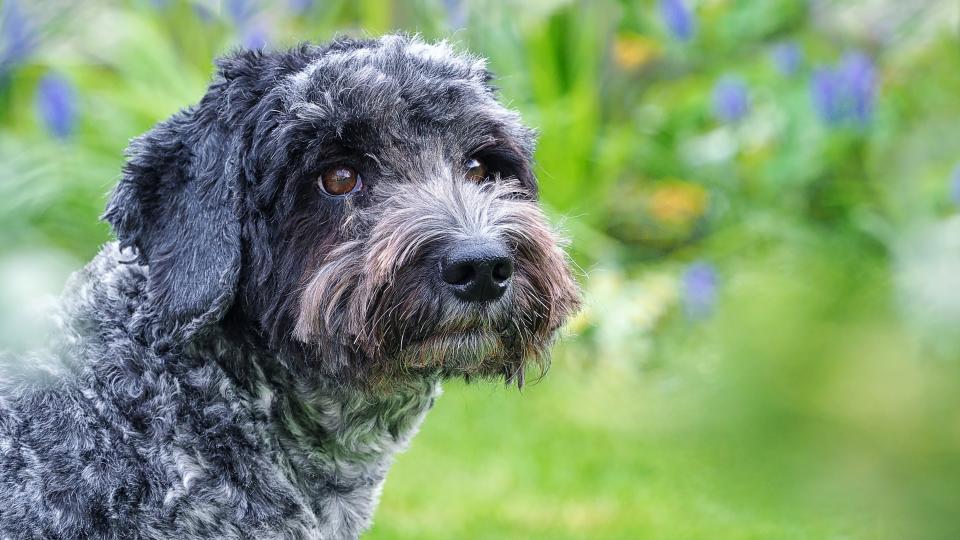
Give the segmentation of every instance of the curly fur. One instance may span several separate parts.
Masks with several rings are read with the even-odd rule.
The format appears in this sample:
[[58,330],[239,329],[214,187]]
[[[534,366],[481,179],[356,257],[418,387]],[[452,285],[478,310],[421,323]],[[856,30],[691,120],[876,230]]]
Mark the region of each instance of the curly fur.
[[[559,240],[539,209],[531,162],[534,138],[515,113],[499,105],[482,60],[407,36],[386,36],[378,40],[337,40],[323,47],[305,45],[278,53],[241,52],[218,61],[219,72],[204,98],[131,143],[123,175],[104,214],[119,237],[69,282],[58,314],[59,330],[46,351],[0,364],[0,538],[356,538],[368,526],[393,455],[410,441],[447,376],[497,376],[520,383],[529,363],[546,368],[547,350],[558,329],[577,307],[579,296]],[[436,280],[436,266],[446,247],[477,237],[505,243],[517,265],[504,298],[483,304],[458,303]],[[320,170],[345,162],[363,173],[364,190],[346,197],[327,197],[315,185]],[[497,173],[481,184],[465,179],[461,164],[478,155]]]

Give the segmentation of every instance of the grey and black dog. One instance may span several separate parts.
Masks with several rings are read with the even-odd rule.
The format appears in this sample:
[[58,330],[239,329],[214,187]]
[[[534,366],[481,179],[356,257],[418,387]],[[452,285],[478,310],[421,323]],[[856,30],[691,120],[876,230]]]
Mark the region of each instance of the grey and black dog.
[[369,524],[393,454],[407,444],[447,377],[503,378],[522,385],[525,368],[545,369],[549,344],[580,301],[566,255],[539,207],[531,160],[535,134],[499,102],[483,60],[414,38],[388,35],[378,40],[338,39],[325,46],[303,45],[283,53],[240,52],[220,60],[218,74],[203,99],[132,142],[127,163],[104,216],[119,237],[70,281],[59,314],[59,331],[48,351],[3,362],[0,413],[0,538],[356,538]]

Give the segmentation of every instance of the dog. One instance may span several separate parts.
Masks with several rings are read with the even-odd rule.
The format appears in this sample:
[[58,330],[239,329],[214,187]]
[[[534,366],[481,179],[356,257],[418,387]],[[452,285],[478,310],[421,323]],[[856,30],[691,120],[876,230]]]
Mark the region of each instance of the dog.
[[357,538],[370,524],[393,455],[406,446],[438,395],[440,381],[451,377],[499,379],[522,386],[527,369],[543,373],[558,330],[577,310],[580,296],[563,243],[541,211],[532,163],[535,135],[515,112],[501,105],[484,60],[409,36],[392,34],[378,39],[339,38],[323,46],[305,44],[280,52],[238,51],[219,60],[217,74],[202,99],[131,142],[121,177],[103,215],[118,237],[69,281],[57,313],[58,329],[46,351],[4,361],[0,392],[0,538]]

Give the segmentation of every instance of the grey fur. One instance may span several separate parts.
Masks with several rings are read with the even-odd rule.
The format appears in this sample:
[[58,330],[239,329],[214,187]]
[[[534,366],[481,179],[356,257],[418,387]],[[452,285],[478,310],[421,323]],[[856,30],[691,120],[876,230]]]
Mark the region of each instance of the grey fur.
[[[559,240],[538,208],[531,162],[533,136],[514,113],[498,104],[482,60],[401,35],[368,41],[338,40],[322,48],[306,45],[281,53],[241,52],[221,60],[219,73],[203,100],[131,143],[129,160],[105,215],[119,236],[68,283],[57,317],[58,331],[47,350],[0,364],[0,538],[356,538],[368,527],[393,455],[409,443],[447,376],[498,376],[521,384],[528,363],[546,367],[546,352],[558,328],[578,306],[578,293]],[[502,300],[471,306],[453,299],[433,277],[445,247],[477,237],[498,239],[509,246],[518,271]],[[347,197],[329,197],[316,190],[317,172],[336,163],[350,163],[363,173],[364,189]],[[480,184],[464,177],[462,163],[472,155],[482,155],[498,172]]]

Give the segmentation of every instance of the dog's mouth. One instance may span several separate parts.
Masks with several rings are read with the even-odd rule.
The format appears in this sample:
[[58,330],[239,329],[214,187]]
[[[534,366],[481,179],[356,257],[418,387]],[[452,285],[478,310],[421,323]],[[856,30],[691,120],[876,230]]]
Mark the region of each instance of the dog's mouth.
[[399,359],[407,368],[415,370],[437,370],[448,373],[467,374],[480,374],[499,371],[507,354],[507,348],[501,335],[491,329],[470,329],[460,331],[444,332],[428,336],[420,340],[403,346],[398,355]]

